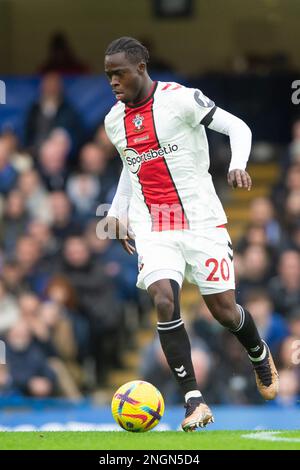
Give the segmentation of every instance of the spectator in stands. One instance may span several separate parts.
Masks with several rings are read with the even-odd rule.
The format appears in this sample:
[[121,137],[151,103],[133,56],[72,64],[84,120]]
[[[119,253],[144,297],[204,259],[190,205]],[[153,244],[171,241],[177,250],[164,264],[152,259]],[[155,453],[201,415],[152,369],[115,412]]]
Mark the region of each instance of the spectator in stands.
[[[104,149],[105,152],[108,157],[109,161],[110,160],[117,156],[117,152],[115,148],[109,139],[106,133],[105,128],[103,124],[100,124],[95,133],[94,139],[97,144]],[[116,159],[114,160],[118,160],[120,159]]]
[[106,274],[102,265],[92,257],[85,240],[79,237],[73,236],[67,239],[64,246],[63,257],[62,271],[68,278],[74,287],[78,295],[79,301],[79,308],[90,322],[92,335],[92,349],[93,355],[96,360],[97,377],[99,382],[105,379],[105,375],[108,369],[114,364],[121,360],[122,350],[114,347],[119,341],[119,336],[122,332],[121,325],[123,314],[120,304],[117,302],[115,289],[112,283]]
[[18,151],[19,145],[19,140],[17,134],[9,127],[8,127],[1,132],[0,137],[1,141],[4,142],[7,147],[8,154],[12,157],[12,161],[14,159],[15,155]]
[[68,132],[63,128],[56,128],[51,131],[51,132],[49,136],[49,140],[53,143],[54,143],[58,153],[67,156],[69,153],[71,149],[71,141]]
[[[284,209],[286,201],[289,195],[294,191],[300,191],[300,164],[293,164],[288,168],[287,173],[284,178],[284,179],[280,181],[278,185],[276,185],[273,191],[272,197],[277,208],[278,212],[281,216],[284,216]],[[284,220],[284,217],[281,219]]]
[[296,373],[294,369],[285,368],[278,371],[280,379],[279,382],[279,391],[278,395],[275,400],[275,404],[281,406],[287,407],[291,407],[299,405],[299,399],[300,385],[299,378]]
[[48,397],[55,393],[57,383],[55,374],[48,364],[47,359],[43,352],[34,342],[28,326],[24,320],[19,320],[8,332],[6,338],[6,353],[8,366],[11,374],[13,386],[23,394],[35,397]]
[[286,187],[288,191],[288,192],[295,191],[299,191],[300,189],[300,163],[297,163],[290,166],[286,177]]
[[124,300],[133,300],[138,301],[138,291],[136,287],[136,275],[137,271],[136,262],[136,256],[126,256],[126,252],[122,248],[120,244],[110,239],[100,239],[97,235],[97,221],[92,221],[86,226],[85,235],[85,239],[93,256],[97,260],[104,266],[106,274],[111,278],[118,289],[118,297]]
[[26,323],[30,331],[33,340],[39,347],[44,353],[46,357],[51,357],[56,355],[56,352],[51,340],[48,329],[46,324],[43,320],[40,314],[41,302],[37,295],[30,291],[24,291],[19,297],[18,301],[21,315],[21,317]]
[[250,205],[250,214],[249,212],[250,223],[264,227],[267,240],[268,244],[276,246],[279,243],[281,235],[281,229],[278,221],[276,220],[274,207],[270,199],[266,197],[258,197],[253,200]]
[[98,199],[99,203],[104,203],[108,201],[108,194],[112,187],[113,187],[117,184],[119,173],[114,167],[111,167],[108,155],[105,148],[94,143],[90,142],[85,145],[81,150],[80,155],[80,171],[97,177],[100,184],[100,187]]
[[89,174],[78,173],[69,177],[66,190],[70,200],[72,203],[75,210],[74,213],[76,219],[84,226],[91,219],[95,218],[96,211],[99,203],[99,197],[101,185],[97,177]]
[[5,333],[15,324],[18,319],[20,314],[18,305],[14,297],[7,291],[6,286],[4,281],[0,277],[0,338],[2,338]]
[[284,210],[284,214],[282,218],[282,221],[284,225],[285,230],[289,233],[291,232],[294,226],[297,221],[300,221],[300,189],[298,190],[294,190],[290,192],[286,199]]
[[89,323],[79,309],[79,300],[76,291],[67,277],[57,274],[50,279],[45,292],[46,298],[59,305],[63,313],[70,321],[72,325],[74,335],[76,340],[77,350],[77,360],[81,362],[90,355],[90,335],[91,335]]
[[299,219],[294,221],[290,228],[289,232],[286,233],[285,244],[282,246],[287,250],[294,250],[299,252],[300,254],[300,221]]
[[0,194],[6,194],[16,185],[18,174],[16,170],[12,164],[10,160],[10,156],[9,147],[4,139],[0,137]]
[[116,175],[120,175],[122,168],[122,164],[121,159],[115,157],[118,157],[118,153],[116,149],[113,145],[108,138],[103,123],[97,129],[94,137],[94,141],[104,150],[106,157],[108,161],[108,168],[107,170],[109,174],[115,181]]
[[11,374],[10,374],[8,366],[5,364],[0,364],[0,396],[1,398],[5,397],[9,397],[18,394],[18,392],[13,386]]
[[262,403],[261,398],[258,394],[253,376],[251,365],[244,356],[242,347],[234,337],[226,330],[221,330],[221,337],[222,351],[214,368],[219,372],[213,376],[217,376],[222,385],[221,390],[223,390],[222,401],[223,403],[232,404],[253,404]]
[[[110,251],[111,246],[114,242],[109,238],[101,238],[97,236],[97,224],[98,224],[97,220],[93,220],[88,223],[85,230],[84,234],[85,240],[93,257],[100,260],[104,258],[106,254]],[[118,273],[120,269],[116,269]]]
[[13,129],[9,127],[2,132],[0,137],[2,141],[6,144],[10,157],[10,161],[14,169],[19,173],[20,173],[29,169],[32,167],[32,160],[30,155],[26,154],[20,147],[19,137]]
[[285,179],[288,168],[295,163],[300,163],[300,117],[298,116],[294,121],[292,127],[292,140],[287,149],[283,154],[281,160],[281,166],[283,170],[283,177],[282,181]]
[[16,297],[25,289],[25,285],[22,280],[22,271],[21,267],[17,261],[12,259],[13,260],[7,260],[3,263],[2,270],[2,277],[5,283],[7,291],[15,297]]
[[266,247],[268,243],[264,226],[257,224],[252,224],[248,226],[242,238],[238,241],[236,248],[236,251],[240,252],[244,252],[246,248],[250,245],[258,245],[264,247]]
[[292,335],[291,335],[286,338],[282,342],[277,361],[281,369],[286,369],[293,370],[297,377],[298,384],[300,384],[300,339]]
[[103,147],[95,143],[91,142],[85,144],[82,148],[80,152],[80,159],[79,163],[80,167],[80,170],[89,174],[95,175],[100,177],[101,175],[105,174],[108,158],[106,153]]
[[52,271],[56,267],[49,263],[43,263],[42,260],[43,253],[39,244],[32,236],[24,235],[18,239],[16,247],[16,260],[20,266],[22,274],[22,280],[29,289],[40,295],[44,290]]
[[297,337],[300,341],[300,306],[298,306],[292,310],[287,318],[288,325],[289,329],[291,335]]
[[172,63],[165,59],[164,59],[158,55],[156,46],[151,37],[144,37],[140,39],[140,41],[147,49],[151,51],[151,57],[149,63],[149,69],[151,73],[154,72],[163,72],[174,73],[174,65],[170,64]]
[[234,269],[236,284],[238,286],[244,274],[245,270],[243,260],[243,256],[237,250],[236,253],[234,255]]
[[69,319],[64,313],[59,304],[47,301],[40,304],[39,314],[41,321],[47,329],[48,337],[50,339],[57,356],[63,360],[70,373],[80,382],[80,377],[81,373],[77,361],[77,346],[76,341],[71,323]]
[[64,247],[62,268],[78,293],[79,303],[82,307],[82,311],[90,317],[95,317],[109,325],[111,323],[116,324],[116,319],[111,315],[107,316],[107,311],[111,310],[107,305],[114,295],[114,289],[102,266],[99,261],[92,258],[90,251],[84,239],[77,236],[72,236],[67,238]]
[[71,205],[70,201],[65,193],[61,191],[54,191],[49,197],[51,221],[51,230],[60,247],[64,241],[67,237],[75,233],[79,233],[80,229],[79,224],[74,221],[73,213],[73,209]]
[[[66,181],[68,174],[67,156],[68,152],[68,143],[64,147],[57,138],[49,138],[42,144],[39,152],[37,166],[38,164],[38,170],[45,186],[50,191],[59,191],[65,188]],[[62,136],[65,134],[62,130]]]
[[62,32],[55,32],[51,37],[49,43],[48,49],[48,53],[47,57],[45,61],[41,66],[39,70],[40,73],[57,72],[63,74],[85,74],[90,72],[89,67],[79,59],[76,56],[71,46],[68,38],[66,34]]
[[76,383],[77,378],[79,385],[81,373],[79,366],[75,361],[76,351],[75,342],[71,326],[69,320],[60,314],[60,308],[54,304],[50,305],[41,303],[37,296],[30,292],[25,292],[19,298],[19,302],[22,318],[26,323],[31,335],[33,344],[41,351],[46,359],[49,366],[55,371],[57,378],[57,392],[62,392],[64,396],[77,399],[81,396]]
[[21,235],[25,233],[27,226],[29,222],[29,215],[26,210],[25,206],[25,202],[21,191],[17,190],[11,190],[8,195],[5,202],[4,213],[3,219],[1,224],[2,226],[1,234],[0,235],[1,243],[6,253],[6,255],[11,257],[14,253],[17,240]]
[[50,72],[43,77],[41,84],[41,91],[39,99],[31,107],[27,116],[25,126],[25,144],[32,152],[36,156],[40,147],[54,129],[61,128],[68,132],[72,142],[72,155],[75,155],[84,138],[84,130],[78,114],[73,107],[67,100],[64,94],[62,79],[58,73],[54,72]]
[[45,221],[46,222],[50,220],[49,207],[48,194],[46,190],[41,181],[40,174],[35,170],[31,169],[24,172],[19,176],[18,183],[18,188],[21,192],[24,199],[26,208],[31,218]]
[[77,354],[77,347],[70,322],[63,312],[59,305],[54,302],[47,301],[40,303],[39,314],[41,321],[47,329],[55,350],[59,357],[68,361],[75,361]]
[[39,245],[42,252],[42,259],[49,263],[54,263],[56,266],[59,254],[59,246],[58,242],[55,238],[50,228],[49,224],[45,223],[45,222],[34,219],[28,224],[27,228],[27,232]]
[[191,329],[196,336],[197,337],[202,339],[209,348],[212,354],[217,355],[221,354],[222,349],[221,340],[221,329],[220,324],[216,322],[204,301],[202,297],[201,298],[196,290],[194,300],[192,295],[191,302],[186,302],[190,297],[190,289],[187,285],[187,292],[183,292],[182,297],[182,302],[183,308],[186,312],[186,314],[191,321]]
[[279,313],[275,312],[273,306],[271,298],[264,289],[257,289],[248,292],[245,297],[245,306],[252,314],[261,337],[265,340],[274,354],[276,353],[283,339],[289,335],[288,324]]
[[237,286],[237,295],[240,303],[244,303],[246,294],[249,289],[258,288],[266,284],[269,278],[270,274],[270,261],[267,250],[265,248],[258,245],[251,245],[244,251],[243,262],[243,272],[241,273],[239,282]]
[[[244,253],[246,249],[250,246],[258,246],[262,248],[267,251],[269,258],[274,263],[276,259],[277,261],[277,257],[278,245],[272,245],[269,241],[267,237],[266,229],[263,225],[255,224],[249,224],[244,234],[241,239],[237,242],[236,253]],[[235,260],[236,262],[236,255]]]
[[279,260],[278,271],[278,275],[272,278],[269,283],[269,292],[273,302],[276,311],[284,316],[288,316],[291,311],[300,304],[300,254],[296,251],[289,250],[283,253]]

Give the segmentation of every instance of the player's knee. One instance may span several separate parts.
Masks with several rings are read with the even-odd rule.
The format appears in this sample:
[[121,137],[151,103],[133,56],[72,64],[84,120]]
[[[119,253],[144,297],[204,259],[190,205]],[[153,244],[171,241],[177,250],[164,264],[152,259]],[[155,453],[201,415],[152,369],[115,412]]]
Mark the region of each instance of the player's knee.
[[157,294],[154,300],[155,306],[157,310],[158,316],[158,320],[162,322],[167,322],[172,320],[174,311],[174,302],[172,298],[167,296],[168,295],[161,294]]

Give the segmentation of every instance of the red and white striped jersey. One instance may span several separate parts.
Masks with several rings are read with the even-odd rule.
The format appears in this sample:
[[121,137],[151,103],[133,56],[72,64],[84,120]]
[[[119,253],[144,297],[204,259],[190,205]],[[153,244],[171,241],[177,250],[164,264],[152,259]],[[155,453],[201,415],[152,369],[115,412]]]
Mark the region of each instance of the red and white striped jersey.
[[220,201],[215,191],[209,170],[209,154],[206,133],[202,122],[205,117],[216,105],[199,90],[185,87],[176,83],[155,82],[148,97],[136,105],[126,105],[120,101],[114,106],[105,118],[105,128],[108,136],[117,149],[123,161],[124,167],[130,176],[132,193],[129,210],[129,221],[134,232],[153,230],[155,231],[185,229],[197,230],[226,223],[227,219]]

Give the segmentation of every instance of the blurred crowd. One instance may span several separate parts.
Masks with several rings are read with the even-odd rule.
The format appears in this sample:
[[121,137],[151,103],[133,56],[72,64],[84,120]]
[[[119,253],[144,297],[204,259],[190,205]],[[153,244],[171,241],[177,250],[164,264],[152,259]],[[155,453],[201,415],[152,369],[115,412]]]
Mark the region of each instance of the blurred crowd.
[[107,138],[102,123],[88,136],[77,112],[65,98],[61,77],[53,71],[42,78],[39,99],[30,107],[24,127],[24,142],[20,142],[15,134],[8,130],[1,133],[0,144],[0,337],[6,344],[7,367],[0,366],[0,394],[20,393],[31,396],[53,396],[60,395],[75,398],[105,384],[108,372],[115,367],[122,367],[123,349],[128,347],[141,318],[148,307],[135,287],[137,269],[135,256],[128,257],[119,244],[109,239],[100,240],[95,233],[100,219],[95,215],[99,204],[111,202],[119,178],[121,161]]
[[[147,294],[136,289],[137,261],[135,256],[128,256],[117,241],[97,238],[96,229],[99,219],[95,212],[100,203],[111,203],[119,177],[121,161],[106,136],[102,122],[92,133],[84,128],[81,117],[65,97],[62,80],[58,72],[48,72],[42,80],[39,97],[29,110],[24,125],[24,138],[22,143],[11,130],[3,131],[0,137],[0,339],[5,342],[7,364],[0,366],[0,397],[18,394],[35,397],[63,396],[76,399],[105,385],[109,370],[123,366],[123,352],[134,345],[135,332],[147,319],[151,307]],[[296,120],[292,130],[292,141],[282,156],[280,180],[272,190],[269,198],[255,198],[251,204],[248,229],[235,247],[235,261],[238,301],[251,312],[277,360],[281,375],[281,392],[277,401],[288,404],[297,403],[300,386],[300,370],[291,351],[300,339],[300,120]],[[260,403],[250,364],[234,337],[216,323],[192,286],[186,286],[182,312],[191,334],[193,355],[199,385],[210,403]],[[169,403],[180,403],[180,398],[156,338],[142,353],[140,376],[157,385]]]

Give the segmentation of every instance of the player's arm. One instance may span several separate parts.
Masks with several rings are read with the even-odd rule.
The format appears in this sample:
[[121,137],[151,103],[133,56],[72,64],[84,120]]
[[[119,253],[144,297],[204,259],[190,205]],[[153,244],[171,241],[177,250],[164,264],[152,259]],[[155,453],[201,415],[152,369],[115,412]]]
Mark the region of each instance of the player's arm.
[[180,101],[180,113],[183,120],[193,127],[195,127],[201,124],[211,129],[229,136],[232,155],[228,175],[228,183],[233,187],[243,187],[250,190],[252,184],[250,176],[246,171],[246,167],[251,148],[251,132],[248,126],[240,119],[216,106],[214,102],[203,94],[201,90],[182,87],[179,90],[178,98]]
[[115,231],[117,239],[119,240],[126,252],[131,255],[135,252],[135,249],[129,242],[132,238],[129,233],[127,227],[127,223],[128,219],[127,217],[129,205],[132,193],[131,183],[127,168],[124,166],[122,171],[120,177],[117,189],[110,208],[108,212],[106,219],[110,227],[115,227]]
[[218,107],[214,107],[204,118],[201,123],[213,130],[229,136],[232,155],[227,177],[228,183],[233,187],[245,188],[250,190],[252,185],[252,181],[250,176],[246,170],[246,166],[249,158],[251,147],[252,134],[250,129],[245,122],[232,114]]
[[[117,189],[110,208],[107,215],[106,219],[108,226],[113,228],[117,238],[120,242],[125,250],[129,254],[134,254],[135,248],[128,242],[132,238],[128,232],[128,210],[132,192],[130,177],[127,169],[123,164],[123,169],[121,173]],[[114,146],[114,127],[112,121],[112,119],[106,116],[104,123],[106,134]]]

